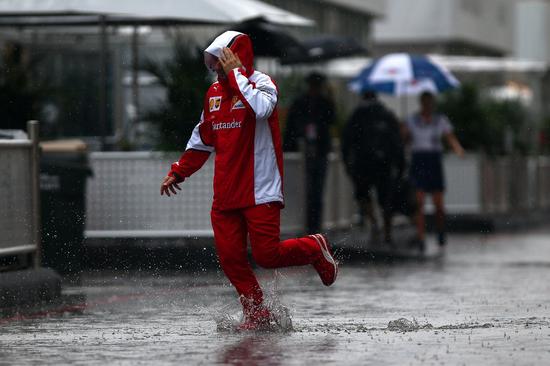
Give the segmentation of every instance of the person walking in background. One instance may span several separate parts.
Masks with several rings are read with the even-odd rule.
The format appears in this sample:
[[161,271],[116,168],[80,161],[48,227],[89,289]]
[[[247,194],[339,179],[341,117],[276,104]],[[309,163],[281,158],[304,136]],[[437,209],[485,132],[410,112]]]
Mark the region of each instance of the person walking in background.
[[420,96],[420,111],[409,117],[403,127],[404,138],[410,145],[412,155],[409,174],[416,191],[417,208],[416,219],[417,235],[414,242],[421,250],[425,250],[425,226],[424,203],[426,194],[431,194],[435,210],[437,237],[438,244],[442,247],[446,244],[444,200],[443,195],[445,187],[444,175],[442,163],[442,156],[443,150],[442,139],[445,139],[454,152],[460,157],[464,157],[464,150],[454,133],[451,123],[446,116],[435,111],[435,96],[430,92],[423,92]]
[[298,151],[300,142],[303,141],[305,150],[306,188],[306,226],[308,232],[321,232],[321,225],[323,209],[323,195],[327,164],[327,156],[331,148],[330,128],[335,119],[335,110],[334,105],[327,92],[325,76],[315,72],[306,76],[307,89],[306,93],[295,100],[290,107],[288,114],[283,147],[283,151]]
[[218,74],[218,80],[207,90],[200,121],[195,128],[179,161],[175,162],[161,184],[160,195],[175,194],[180,189],[178,184],[202,167],[211,153],[215,152],[214,195],[211,217],[216,247],[221,267],[238,292],[243,308],[244,320],[240,329],[256,329],[269,325],[274,319],[268,308],[264,306],[262,291],[248,260],[246,239],[250,239],[253,257],[258,265],[267,268],[277,268],[290,266],[313,265],[325,286],[330,286],[336,279],[338,267],[326,238],[320,234],[280,241],[280,211],[283,206],[283,159],[277,110],[278,90],[270,76],[254,70],[252,42],[246,34],[228,30],[216,38],[204,53],[205,63],[208,68]]
[[370,221],[373,239],[377,240],[379,230],[371,195],[374,187],[383,216],[384,242],[391,243],[391,238],[393,190],[404,169],[404,156],[398,121],[394,114],[383,105],[378,99],[376,93],[368,91],[363,94],[363,99],[350,117],[343,131],[342,138],[342,155],[348,173],[354,185],[355,195],[359,206],[361,219],[360,226],[364,225],[365,218]]

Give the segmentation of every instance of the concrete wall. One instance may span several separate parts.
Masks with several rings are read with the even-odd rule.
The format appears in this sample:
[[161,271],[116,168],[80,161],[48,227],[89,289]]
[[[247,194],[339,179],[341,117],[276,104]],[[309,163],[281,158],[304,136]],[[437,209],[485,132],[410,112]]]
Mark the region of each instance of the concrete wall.
[[376,21],[374,29],[374,39],[377,46],[412,44],[422,48],[423,53],[431,49],[424,49],[426,45],[430,45],[432,52],[445,52],[445,44],[456,47],[464,47],[464,54],[469,53],[468,48],[475,49],[477,53],[497,54],[506,55],[513,52],[514,44],[513,38],[514,26],[514,0],[493,0],[489,1],[467,0],[418,0],[414,1],[396,0],[387,0],[386,17]]
[[516,24],[515,45],[515,56],[527,59],[550,62],[550,2],[541,0],[529,0],[518,2],[515,17]]
[[387,5],[385,0],[367,0],[369,1],[361,0],[324,0],[323,2],[345,7],[365,13],[371,14],[375,16],[382,16],[385,14]]

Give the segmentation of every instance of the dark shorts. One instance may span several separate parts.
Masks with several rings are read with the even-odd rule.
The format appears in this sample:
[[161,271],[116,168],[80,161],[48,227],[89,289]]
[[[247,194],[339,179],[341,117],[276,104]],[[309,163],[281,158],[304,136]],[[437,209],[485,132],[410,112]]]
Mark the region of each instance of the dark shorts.
[[410,178],[412,183],[416,189],[426,192],[433,192],[444,191],[445,185],[442,162],[442,153],[438,152],[414,152],[412,155],[412,159],[410,169]]
[[358,201],[370,201],[370,191],[374,188],[376,191],[378,202],[383,210],[391,209],[392,187],[393,185],[391,173],[387,168],[380,168],[376,169],[370,169],[362,174],[354,176],[355,196]]

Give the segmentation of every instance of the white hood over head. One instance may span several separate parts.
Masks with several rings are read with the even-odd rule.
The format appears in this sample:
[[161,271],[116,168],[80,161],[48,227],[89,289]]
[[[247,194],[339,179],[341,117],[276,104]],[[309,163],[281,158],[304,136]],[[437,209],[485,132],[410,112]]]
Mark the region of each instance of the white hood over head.
[[226,31],[214,39],[210,45],[205,49],[205,51],[219,58],[221,54],[221,50],[225,47],[230,47],[230,43],[234,40],[235,37],[244,34],[236,31]]

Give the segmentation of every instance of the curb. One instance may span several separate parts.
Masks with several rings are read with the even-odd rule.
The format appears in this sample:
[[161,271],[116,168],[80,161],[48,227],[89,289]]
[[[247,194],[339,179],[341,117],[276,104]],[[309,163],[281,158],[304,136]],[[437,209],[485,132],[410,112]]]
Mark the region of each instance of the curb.
[[[170,269],[192,271],[219,270],[213,237],[176,238],[168,237],[134,239],[106,238],[85,238],[85,269],[102,269],[125,270],[133,269],[148,270],[161,270]],[[389,262],[403,260],[431,260],[441,255],[429,250],[423,253],[416,248],[411,248],[408,244],[415,234],[414,226],[408,222],[403,224],[394,226],[393,245],[371,240],[369,231],[355,227],[345,230],[336,230],[328,232],[328,237],[338,256],[349,262],[367,262],[378,261]],[[546,212],[517,215],[486,216],[447,215],[447,232],[476,233],[482,234],[534,228],[549,221],[550,214]],[[433,217],[427,216],[428,229],[433,229]],[[292,236],[284,235],[282,240]],[[291,237],[302,236],[297,234]]]
[[[474,233],[472,232],[483,233],[508,232],[518,230],[524,230],[538,227],[547,223],[550,221],[550,211],[546,210],[538,211],[519,211],[515,213],[501,214],[447,214],[446,219],[447,232],[466,233]],[[435,225],[435,219],[433,214],[426,215],[427,229],[433,232]]]
[[[110,269],[115,270],[162,270],[169,269],[190,271],[219,270],[219,266],[213,237],[191,238],[160,238],[120,239],[85,239],[85,269],[90,270]],[[357,229],[333,231],[328,233],[328,238],[335,251],[347,261],[369,261],[401,259],[425,259],[424,254],[419,254],[418,250],[405,247],[413,234],[412,226],[396,228],[394,237],[397,245],[392,247],[370,240],[369,233]],[[292,236],[284,235],[282,239],[301,236],[297,235]]]
[[45,302],[49,302],[61,296],[61,278],[54,270],[47,268],[34,269],[4,272],[0,272],[0,309],[34,305]]

